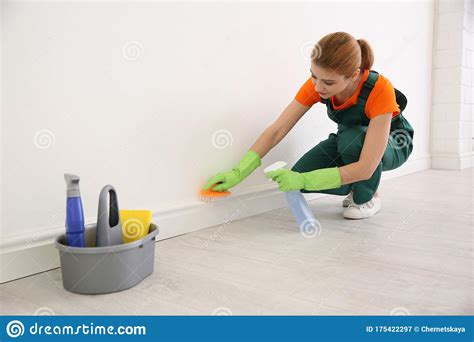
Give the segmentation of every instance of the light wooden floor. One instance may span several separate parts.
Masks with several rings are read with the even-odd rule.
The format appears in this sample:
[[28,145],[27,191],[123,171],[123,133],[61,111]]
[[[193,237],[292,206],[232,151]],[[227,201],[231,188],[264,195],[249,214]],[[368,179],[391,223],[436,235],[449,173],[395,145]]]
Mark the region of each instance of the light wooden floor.
[[322,227],[321,234],[308,239],[300,234],[289,209],[281,209],[156,243],[155,273],[132,289],[109,295],[87,296],[70,293],[63,289],[59,269],[0,285],[1,314],[76,314],[201,315],[222,314],[245,315],[383,315],[400,314],[423,315],[474,315],[473,302],[474,283],[473,274],[473,168],[461,171],[429,170],[383,182],[380,187],[383,210],[370,219],[353,221],[342,219],[341,196],[327,196],[310,203]]

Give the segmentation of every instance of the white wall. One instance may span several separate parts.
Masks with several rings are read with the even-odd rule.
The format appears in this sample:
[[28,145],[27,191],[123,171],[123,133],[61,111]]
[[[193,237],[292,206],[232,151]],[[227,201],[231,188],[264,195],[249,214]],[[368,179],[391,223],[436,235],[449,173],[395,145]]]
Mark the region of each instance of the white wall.
[[474,89],[473,85],[474,73],[474,31],[473,27],[474,7],[472,0],[441,0],[436,7],[436,23],[434,51],[435,56],[433,74],[433,95],[432,103],[433,107],[432,146],[432,168],[461,169],[473,166],[473,130],[474,114],[473,107]]
[[[116,187],[121,208],[148,208],[153,210],[163,238],[221,223],[233,213],[242,217],[285,205],[282,195],[264,177],[262,172],[256,172],[232,191],[239,195],[217,205],[197,202],[196,193],[208,177],[235,164],[265,128],[274,121],[308,76],[309,62],[301,51],[327,33],[342,30],[370,41],[376,54],[375,69],[390,79],[409,99],[406,116],[415,129],[415,147],[408,164],[386,174],[385,178],[429,168],[429,122],[433,24],[433,5],[432,1],[389,3],[169,3],[116,3],[16,2],[6,2],[2,18],[4,23],[3,118],[2,142],[3,146],[4,214],[1,248],[10,268],[3,268],[4,280],[58,265],[50,240],[64,230],[65,184],[62,173],[73,172],[81,176],[82,196],[87,222],[95,222],[99,189],[108,182]],[[264,166],[278,160],[295,161],[336,128],[320,105],[311,110],[285,139],[264,160]],[[211,140],[217,130],[225,130],[232,143],[220,150]],[[42,248],[43,261],[28,265],[28,257],[21,251],[32,247]]]

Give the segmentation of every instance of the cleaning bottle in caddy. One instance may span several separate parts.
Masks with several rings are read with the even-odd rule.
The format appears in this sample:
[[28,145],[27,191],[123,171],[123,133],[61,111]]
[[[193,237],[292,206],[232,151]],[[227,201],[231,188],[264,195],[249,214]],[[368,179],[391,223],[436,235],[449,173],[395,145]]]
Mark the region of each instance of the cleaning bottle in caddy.
[[76,175],[67,173],[64,176],[67,186],[66,220],[66,238],[68,246],[77,247],[85,247],[84,228],[84,218],[82,202],[81,200],[79,186],[80,177]]

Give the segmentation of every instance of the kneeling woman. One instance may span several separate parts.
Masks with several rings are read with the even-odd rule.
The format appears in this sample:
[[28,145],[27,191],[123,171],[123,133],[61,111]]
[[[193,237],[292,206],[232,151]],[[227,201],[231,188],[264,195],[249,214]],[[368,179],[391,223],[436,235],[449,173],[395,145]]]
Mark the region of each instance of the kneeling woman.
[[371,69],[374,59],[373,51],[365,40],[357,40],[346,32],[336,32],[325,36],[314,47],[311,60],[310,70],[311,76],[298,91],[294,99],[285,109],[278,119],[263,132],[239,163],[231,170],[217,174],[208,181],[204,188],[223,192],[239,183],[261,165],[261,159],[284,138],[297,122],[315,103],[320,102],[327,107],[328,117],[338,125],[337,132],[329,134],[328,138],[322,141],[301,157],[291,170],[279,170],[270,172],[266,175],[277,182],[281,191],[290,191],[299,190],[304,193],[324,193],[336,195],[348,195],[343,201],[343,217],[351,219],[362,219],[372,216],[381,209],[380,197],[377,191],[383,171],[395,169],[405,163],[412,151],[413,129],[402,113],[407,103],[405,96],[391,85],[389,80]]

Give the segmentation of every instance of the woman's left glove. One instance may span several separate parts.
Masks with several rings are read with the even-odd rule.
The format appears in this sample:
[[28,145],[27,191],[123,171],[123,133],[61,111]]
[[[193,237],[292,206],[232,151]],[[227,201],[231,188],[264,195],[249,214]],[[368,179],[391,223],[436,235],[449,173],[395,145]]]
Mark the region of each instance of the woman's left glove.
[[216,191],[225,191],[241,182],[248,176],[258,167],[261,165],[261,158],[258,153],[250,149],[246,154],[240,161],[238,165],[231,170],[225,172],[221,172],[217,174],[209,180],[206,184],[203,189],[206,190],[210,189]]
[[303,173],[299,173],[291,170],[283,169],[267,172],[266,176],[274,181],[278,182],[279,190],[283,192],[300,190],[302,189],[310,191],[316,191],[337,188],[341,187],[341,179],[340,172],[338,167],[334,167],[332,168],[325,168]]

